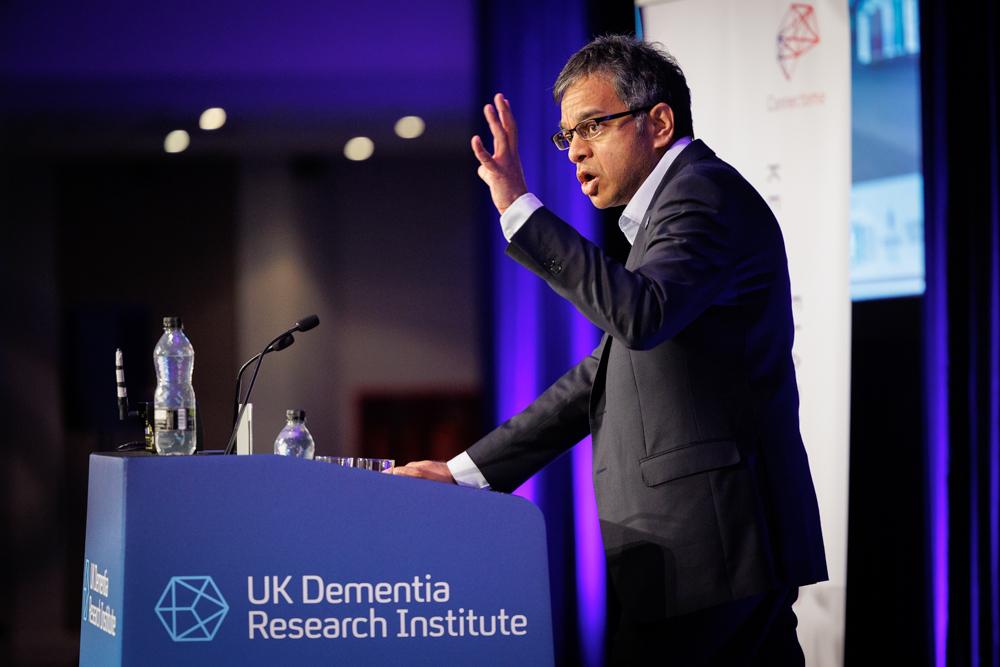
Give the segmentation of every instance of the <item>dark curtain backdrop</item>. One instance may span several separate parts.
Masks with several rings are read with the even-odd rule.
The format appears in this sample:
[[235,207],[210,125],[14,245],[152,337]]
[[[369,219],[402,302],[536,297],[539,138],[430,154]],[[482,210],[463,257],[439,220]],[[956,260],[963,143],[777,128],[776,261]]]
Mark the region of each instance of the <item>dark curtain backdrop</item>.
[[1000,506],[1000,436],[997,429],[1000,406],[1000,294],[1000,180],[998,134],[998,67],[1000,32],[997,3],[957,3],[940,0],[924,0],[921,15],[927,289],[925,315],[925,392],[927,427],[929,570],[928,608],[934,643],[934,666],[1000,665],[1000,632],[998,628],[998,513]]

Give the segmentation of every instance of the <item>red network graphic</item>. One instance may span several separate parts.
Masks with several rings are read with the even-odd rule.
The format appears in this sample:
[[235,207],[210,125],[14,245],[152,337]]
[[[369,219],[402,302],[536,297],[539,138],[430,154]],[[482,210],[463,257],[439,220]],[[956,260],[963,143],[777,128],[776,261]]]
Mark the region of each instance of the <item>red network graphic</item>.
[[786,79],[790,80],[799,58],[819,43],[820,39],[815,11],[812,5],[800,3],[792,3],[783,18],[780,25],[777,38],[777,59]]

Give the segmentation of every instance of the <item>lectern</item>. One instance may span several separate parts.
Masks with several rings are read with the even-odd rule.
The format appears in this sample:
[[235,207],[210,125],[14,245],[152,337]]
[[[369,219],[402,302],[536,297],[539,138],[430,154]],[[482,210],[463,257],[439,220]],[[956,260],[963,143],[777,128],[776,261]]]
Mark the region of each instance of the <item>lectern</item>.
[[544,522],[536,506],[517,497],[341,467],[327,463],[271,456],[209,456],[167,457],[94,454],[90,460],[86,541],[82,587],[80,665],[404,665],[549,665],[554,662]]

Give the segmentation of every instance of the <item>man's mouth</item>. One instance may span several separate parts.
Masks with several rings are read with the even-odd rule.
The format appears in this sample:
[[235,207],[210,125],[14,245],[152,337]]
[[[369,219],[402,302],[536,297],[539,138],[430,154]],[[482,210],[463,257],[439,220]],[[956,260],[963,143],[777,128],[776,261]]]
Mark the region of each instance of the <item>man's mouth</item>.
[[581,171],[576,174],[581,185],[581,189],[584,194],[589,197],[594,195],[598,188],[599,178],[595,175],[585,171]]

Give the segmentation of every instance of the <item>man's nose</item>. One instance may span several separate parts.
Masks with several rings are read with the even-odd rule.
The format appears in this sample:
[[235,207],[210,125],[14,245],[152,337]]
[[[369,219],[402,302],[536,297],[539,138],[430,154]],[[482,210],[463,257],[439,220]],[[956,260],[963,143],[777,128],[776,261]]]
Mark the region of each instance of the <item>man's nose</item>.
[[577,133],[573,133],[568,152],[568,157],[572,163],[577,164],[590,155],[590,150],[589,143],[583,139],[577,134]]

